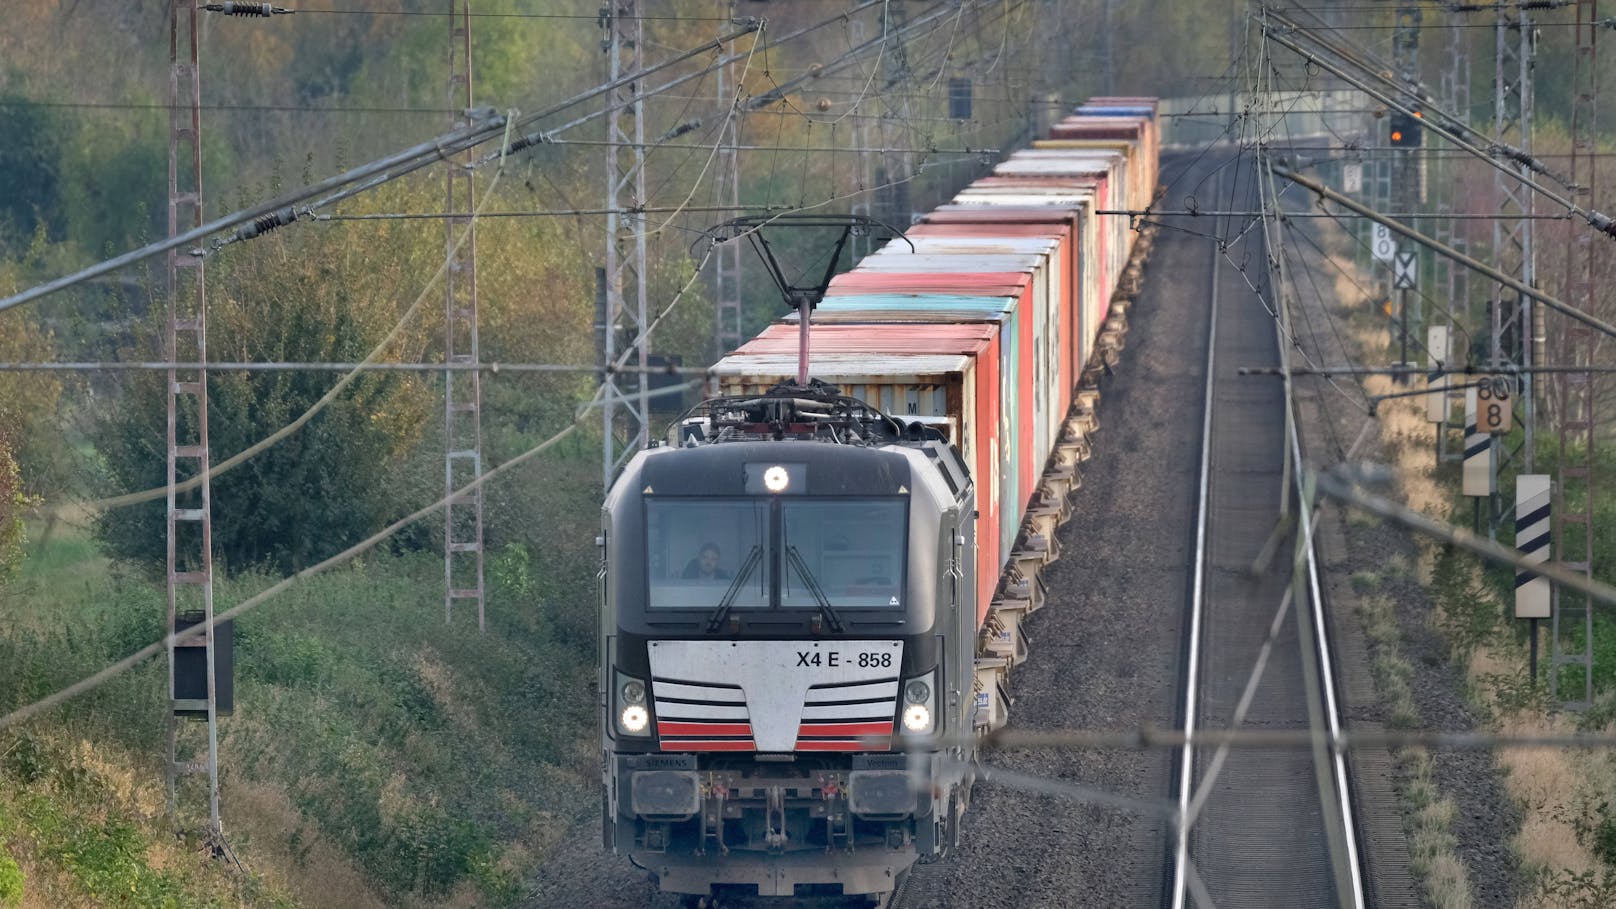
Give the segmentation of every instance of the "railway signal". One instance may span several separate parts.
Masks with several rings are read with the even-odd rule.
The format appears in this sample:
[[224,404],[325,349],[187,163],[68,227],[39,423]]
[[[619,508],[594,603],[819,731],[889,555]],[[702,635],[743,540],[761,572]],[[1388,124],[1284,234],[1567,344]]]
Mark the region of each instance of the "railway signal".
[[1391,146],[1403,148],[1416,148],[1422,146],[1422,126],[1418,121],[1424,116],[1417,108],[1411,114],[1400,111],[1391,111],[1389,123],[1389,138]]

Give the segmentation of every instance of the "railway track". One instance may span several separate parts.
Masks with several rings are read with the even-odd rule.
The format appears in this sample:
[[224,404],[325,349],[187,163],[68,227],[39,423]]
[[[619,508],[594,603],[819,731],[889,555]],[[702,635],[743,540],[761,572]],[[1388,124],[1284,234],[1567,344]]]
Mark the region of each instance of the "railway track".
[[[1185,635],[1183,715],[1185,730],[1340,728],[1333,654],[1311,550],[1311,517],[1298,507],[1294,483],[1302,462],[1299,441],[1287,416],[1288,392],[1280,382],[1258,383],[1237,376],[1240,367],[1281,364],[1274,316],[1255,299],[1233,262],[1266,262],[1260,234],[1249,230],[1225,255],[1206,242],[1210,299],[1196,543]],[[1347,769],[1339,755],[1292,749],[1210,749],[1189,746],[1179,754],[1174,793],[1181,819],[1170,853],[1171,879],[1163,902],[1174,909],[1197,905],[1364,907],[1365,902]],[[1219,198],[1239,198],[1250,174],[1225,172],[1218,177],[1235,191],[1218,193]],[[1293,589],[1291,552],[1303,552],[1302,584]],[[1285,508],[1298,517],[1290,531],[1276,530],[1276,518]]]

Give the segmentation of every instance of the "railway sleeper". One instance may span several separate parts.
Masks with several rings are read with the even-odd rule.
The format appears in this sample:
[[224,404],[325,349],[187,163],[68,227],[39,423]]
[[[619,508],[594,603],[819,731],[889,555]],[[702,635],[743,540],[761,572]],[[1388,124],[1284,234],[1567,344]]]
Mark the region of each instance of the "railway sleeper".
[[1011,558],[1025,574],[1035,574],[1045,565],[1059,557],[1059,546],[1052,535],[1037,532],[1030,526],[1022,534],[1018,540],[1018,545],[1012,549]]
[[[1088,391],[1080,388],[1077,393],[1077,398],[1067,419],[1067,426],[1074,431],[1070,441],[1087,447],[1087,435],[1096,431],[1099,427],[1097,412],[1100,394],[1098,388]],[[1088,455],[1084,453],[1083,458],[1087,459]]]
[[1128,327],[1127,316],[1139,293],[1144,263],[1148,259],[1157,231],[1156,225],[1147,225],[1141,232],[1114,297],[1110,312],[1096,341],[1095,358],[1081,373],[1072,407],[1040,484],[1036,500],[1030,506],[1021,533],[978,639],[973,690],[976,703],[974,726],[981,735],[1005,726],[1012,701],[1009,685],[1010,669],[1027,661],[1030,649],[1024,629],[1025,617],[1043,607],[1047,599],[1042,569],[1061,555],[1055,530],[1071,516],[1070,493],[1082,485],[1076,465],[1092,456],[1091,434],[1099,428],[1097,410],[1101,396],[1100,383],[1120,361]]
[[1101,398],[1100,381],[1103,375],[1103,368],[1096,363],[1082,370],[1075,394],[1075,406],[1086,412],[1091,423],[1086,429],[1091,432],[1098,428],[1096,411]]

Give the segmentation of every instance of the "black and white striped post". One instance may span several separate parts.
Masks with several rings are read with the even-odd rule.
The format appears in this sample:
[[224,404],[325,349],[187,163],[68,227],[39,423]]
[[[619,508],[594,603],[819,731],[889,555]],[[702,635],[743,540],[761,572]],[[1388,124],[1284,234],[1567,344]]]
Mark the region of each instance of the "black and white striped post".
[[[1551,535],[1551,477],[1540,474],[1524,474],[1516,478],[1516,531],[1515,544],[1524,561],[1539,565],[1548,559]],[[1529,570],[1517,569],[1515,585],[1515,618],[1531,620],[1529,661],[1530,677],[1536,682],[1539,619],[1551,617],[1551,590],[1549,580]]]
[[1491,434],[1478,425],[1478,399],[1477,388],[1473,386],[1466,389],[1464,461],[1462,471],[1462,494],[1475,498],[1474,531],[1480,532],[1480,518],[1481,500],[1496,494],[1496,474]]

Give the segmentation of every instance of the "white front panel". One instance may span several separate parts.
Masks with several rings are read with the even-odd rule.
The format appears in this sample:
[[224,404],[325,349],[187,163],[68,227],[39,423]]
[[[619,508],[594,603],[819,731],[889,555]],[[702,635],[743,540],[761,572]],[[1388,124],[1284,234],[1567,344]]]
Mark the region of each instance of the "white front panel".
[[[739,686],[743,694],[757,751],[782,752],[794,750],[802,721],[830,719],[832,712],[816,709],[814,717],[805,717],[805,705],[811,701],[853,699],[843,692],[814,690],[815,686],[862,686],[855,699],[882,697],[883,718],[893,716],[902,656],[902,641],[663,641],[650,643],[649,656],[655,693],[671,682],[699,685]],[[852,712],[861,717],[870,716],[869,705],[855,705]],[[881,686],[865,685],[874,682],[890,682]]]

